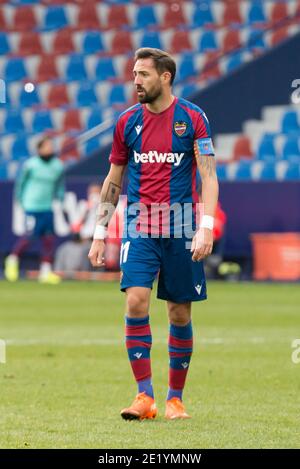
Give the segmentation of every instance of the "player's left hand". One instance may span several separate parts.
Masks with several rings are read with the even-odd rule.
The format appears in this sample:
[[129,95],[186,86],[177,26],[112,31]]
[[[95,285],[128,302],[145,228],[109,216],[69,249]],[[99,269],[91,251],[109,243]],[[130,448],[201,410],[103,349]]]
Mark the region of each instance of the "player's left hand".
[[199,228],[193,238],[191,248],[191,252],[193,253],[192,258],[193,261],[200,261],[206,257],[211,254],[213,246],[213,234],[212,230],[205,228]]

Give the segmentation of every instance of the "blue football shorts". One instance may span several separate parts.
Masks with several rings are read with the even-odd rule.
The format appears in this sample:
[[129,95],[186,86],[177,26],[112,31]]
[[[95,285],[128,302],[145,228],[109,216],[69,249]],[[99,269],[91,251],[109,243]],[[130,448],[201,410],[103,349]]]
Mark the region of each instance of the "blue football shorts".
[[26,226],[26,235],[34,238],[38,238],[47,235],[54,235],[54,230],[53,211],[44,211],[38,212],[26,211],[25,216],[26,216],[25,220]]
[[158,274],[158,281],[157,298],[171,301],[175,303],[182,303],[203,300],[207,298],[205,276],[202,261],[198,262],[192,261],[192,254],[189,247],[186,247],[186,243],[192,240],[185,237],[180,238],[170,237],[146,238],[140,237],[134,238],[128,237],[123,237],[120,255],[121,281],[120,289],[125,292],[127,288],[137,286],[151,288]]

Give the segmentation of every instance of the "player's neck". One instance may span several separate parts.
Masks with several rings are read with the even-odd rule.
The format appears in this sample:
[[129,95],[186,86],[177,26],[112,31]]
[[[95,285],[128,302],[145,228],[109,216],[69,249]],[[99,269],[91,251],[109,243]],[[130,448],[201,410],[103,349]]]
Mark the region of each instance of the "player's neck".
[[146,108],[150,111],[154,113],[160,113],[164,111],[170,107],[174,101],[175,97],[171,93],[166,96],[162,96],[158,98],[155,102],[146,104]]

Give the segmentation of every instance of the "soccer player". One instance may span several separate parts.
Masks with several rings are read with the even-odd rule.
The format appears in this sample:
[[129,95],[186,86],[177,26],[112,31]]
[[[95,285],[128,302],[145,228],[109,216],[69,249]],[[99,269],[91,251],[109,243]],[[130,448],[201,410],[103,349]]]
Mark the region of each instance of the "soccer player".
[[64,171],[63,164],[55,155],[52,140],[46,136],[39,141],[37,147],[38,155],[28,159],[23,166],[20,176],[16,181],[15,195],[16,199],[22,207],[25,213],[26,229],[27,231],[25,236],[19,239],[13,248],[12,253],[6,258],[4,272],[7,280],[13,282],[17,280],[19,276],[19,258],[32,242],[37,239],[40,239],[42,243],[42,252],[39,277],[39,281],[43,283],[56,284],[60,282],[60,277],[52,271],[55,238],[54,233],[52,203],[55,199],[62,201],[64,196],[64,179],[63,175]]
[[[154,280],[159,272],[158,287],[158,298],[166,300],[169,320],[169,387],[166,400],[165,418],[170,419],[189,418],[182,400],[182,396],[193,348],[193,333],[191,317],[191,302],[206,299],[206,287],[202,259],[211,254],[213,243],[213,219],[218,197],[218,183],[216,175],[214,154],[207,117],[199,107],[183,99],[179,99],[171,93],[177,65],[169,54],[158,49],[143,48],[136,51],[133,73],[139,103],[122,113],[116,124],[110,158],[111,167],[103,185],[97,221],[89,256],[92,266],[102,266],[107,226],[111,213],[110,206],[117,204],[126,167],[128,168],[128,184],[127,229],[124,233],[121,249],[121,290],[126,292],[126,345],[131,366],[138,388],[138,393],[131,406],[122,410],[120,415],[125,419],[143,419],[154,418],[157,414],[153,391],[150,354],[152,340],[149,318],[150,295]],[[198,199],[196,188],[196,170],[198,166],[201,177],[204,214],[196,231],[195,205]],[[192,217],[190,221],[193,235],[189,235],[189,227],[180,213],[176,215],[170,210],[174,206],[179,207],[192,206]],[[165,215],[166,206],[170,208],[169,217],[169,235],[161,215]],[[155,219],[158,206],[163,208],[155,222],[150,222],[148,214]],[[191,243],[187,249],[187,240]]]

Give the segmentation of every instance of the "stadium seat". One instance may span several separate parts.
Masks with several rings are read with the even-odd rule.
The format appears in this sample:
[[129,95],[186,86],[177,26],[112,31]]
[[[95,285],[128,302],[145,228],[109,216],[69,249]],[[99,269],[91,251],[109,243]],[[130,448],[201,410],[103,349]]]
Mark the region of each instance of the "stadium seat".
[[243,19],[241,13],[240,6],[240,2],[226,2],[224,6],[223,19],[222,24],[225,26],[229,26],[240,25],[243,23]]
[[80,111],[77,109],[70,109],[65,112],[63,119],[63,123],[62,126],[64,131],[66,132],[71,131],[78,131],[82,129],[82,126],[80,116]]
[[77,28],[84,30],[98,30],[101,28],[100,21],[98,16],[98,12],[96,7],[96,3],[90,3],[79,6],[79,8],[77,20],[77,25],[76,23]]
[[284,159],[288,159],[296,155],[300,155],[299,140],[298,136],[287,136],[287,137],[283,146],[282,151],[282,156]]
[[21,34],[17,52],[20,55],[39,55],[43,53],[43,50],[42,45],[40,40],[40,36],[37,32],[29,31],[28,31]]
[[21,80],[27,77],[28,75],[26,70],[25,67],[23,59],[19,58],[10,58],[9,60],[8,58],[4,69],[4,79],[7,81],[14,81]]
[[251,170],[252,164],[251,160],[240,160],[238,164],[237,171],[236,170],[235,178],[238,180],[247,180],[251,179]]
[[73,40],[72,35],[68,29],[63,29],[55,33],[52,44],[52,52],[56,54],[67,54],[75,51],[75,48]]
[[60,84],[54,84],[50,87],[47,98],[47,103],[50,108],[60,107],[67,106],[70,102],[69,98],[66,84],[62,83]]
[[298,117],[298,115],[296,111],[289,111],[285,112],[282,118],[281,127],[281,129],[283,133],[296,132],[300,132],[300,127]]
[[193,53],[185,53],[181,55],[181,59],[179,63],[178,70],[178,79],[181,80],[185,79],[189,77],[195,77],[198,73],[195,66],[194,55]]
[[60,6],[50,6],[47,8],[44,20],[44,28],[47,30],[55,30],[61,28],[67,27],[68,25],[68,21],[66,15],[65,10],[63,6],[59,5]]
[[87,130],[93,128],[98,125],[103,121],[101,110],[99,107],[96,107],[92,109],[87,119]]
[[76,102],[78,106],[91,106],[97,103],[97,97],[93,86],[90,82],[86,81],[85,81],[80,84],[80,85],[77,91],[76,98]]
[[115,29],[122,29],[122,27],[129,26],[129,20],[128,18],[126,6],[122,4],[115,4],[110,6],[107,17],[107,22],[106,26],[108,30]]
[[235,160],[239,160],[245,158],[252,158],[253,154],[251,147],[251,143],[249,137],[248,137],[244,135],[240,135],[236,140],[234,144],[233,151],[233,159]]
[[120,84],[115,84],[117,85],[112,85],[111,90],[109,94],[108,103],[111,106],[121,105],[125,105],[126,101],[127,101],[125,92],[124,85]]
[[26,136],[18,136],[13,142],[11,147],[11,151],[12,159],[15,160],[19,160],[24,158],[28,158],[30,156],[30,152],[29,152],[27,140]]
[[171,2],[173,3],[166,4],[166,8],[161,25],[163,29],[168,28],[179,28],[177,27],[182,26],[186,25],[186,20],[183,9],[182,4],[178,2]]
[[11,108],[7,110],[6,115],[4,119],[4,131],[8,133],[12,133],[13,134],[25,131],[25,127],[22,116],[19,110]]
[[63,161],[74,160],[78,160],[79,158],[79,152],[77,144],[76,146],[76,141],[71,137],[66,137],[62,142],[60,150],[60,157]]
[[111,47],[111,53],[115,55],[118,54],[126,54],[133,51],[134,47],[132,41],[131,34],[127,31],[116,31],[113,36],[112,38]]
[[100,58],[96,66],[95,73],[95,78],[102,81],[116,78],[116,73],[112,58],[107,57],[103,57],[105,58]]
[[276,152],[274,144],[274,136],[267,134],[262,137],[262,138],[259,144],[257,152],[257,158],[262,160],[266,157],[271,157],[269,156],[276,158]]
[[212,31],[208,30],[203,32],[199,39],[198,50],[199,52],[214,51],[218,49],[217,41],[216,36],[214,31]]
[[263,166],[262,170],[260,174],[260,179],[265,180],[275,180],[276,178],[275,166],[274,162],[265,162]]
[[87,79],[87,72],[85,67],[84,56],[79,54],[73,54],[75,55],[71,55],[68,63],[66,69],[66,78],[71,81],[83,80]]
[[38,64],[36,74],[36,80],[41,82],[46,81],[53,80],[59,77],[56,65],[56,61],[54,56],[50,54],[51,55],[42,55]]
[[219,52],[215,51],[217,52],[207,52],[205,55],[204,62],[200,75],[200,79],[203,80],[207,80],[216,79],[220,77],[222,75],[218,59],[220,55],[219,56]]
[[174,31],[172,38],[171,37],[170,49],[172,53],[181,53],[187,51],[191,51],[193,48],[190,40],[189,33],[188,31]]
[[4,180],[7,179],[7,168],[6,163],[1,163],[0,161],[0,180]]
[[12,22],[12,28],[17,31],[30,31],[34,30],[37,26],[37,20],[35,14],[34,8],[30,6],[20,6],[16,8],[15,7]]
[[30,107],[39,105],[41,101],[40,98],[36,85],[32,92],[27,92],[24,87],[25,86],[22,86],[20,91],[19,98],[18,98],[20,106],[27,108]]
[[276,46],[278,44],[288,38],[289,35],[288,28],[287,26],[282,26],[284,27],[281,27],[272,32],[270,42],[272,47]]
[[9,54],[11,51],[10,44],[8,39],[8,35],[6,33],[2,32],[2,29],[0,25],[0,55],[2,55]]
[[122,78],[125,82],[134,80],[133,79],[133,75],[134,61],[133,57],[129,57],[126,62],[124,68],[122,76]]
[[276,23],[281,21],[287,17],[289,16],[287,3],[283,1],[278,1],[280,2],[274,2],[271,6],[270,16],[270,20],[272,23]]
[[227,67],[226,68],[227,72],[230,72],[236,69],[242,65],[243,61],[242,54],[239,52],[234,53],[230,54],[230,56],[227,63]]
[[84,150],[85,155],[88,155],[98,150],[100,150],[101,146],[101,139],[98,138],[100,137],[95,137],[88,141],[85,145],[85,152]]
[[157,19],[153,5],[148,4],[150,5],[141,5],[137,10],[135,21],[135,26],[136,24],[137,29],[145,29],[151,26],[157,25],[158,22]]
[[266,49],[265,37],[263,32],[256,29],[251,29],[248,36],[247,43],[247,47],[252,51],[258,50],[262,50]]
[[299,163],[297,164],[292,164],[290,163],[287,168],[284,179],[285,178],[287,180],[299,180],[300,178],[300,167]]
[[32,122],[32,131],[37,133],[41,133],[46,131],[53,130],[54,127],[53,124],[50,112],[47,110],[42,110],[34,113],[33,119]]
[[230,52],[240,48],[242,43],[241,44],[240,32],[237,30],[228,30],[225,34],[223,40],[222,49],[224,53]]
[[140,47],[151,47],[155,48],[162,49],[162,44],[161,42],[159,33],[155,31],[148,31],[146,30],[143,35],[141,41]]
[[192,26],[197,27],[201,27],[211,25],[213,25],[215,22],[211,9],[211,8],[208,2],[206,3],[203,2],[198,5],[196,5],[193,13],[192,22]]
[[267,21],[264,9],[264,6],[262,2],[258,0],[250,2],[247,18],[248,23],[254,26],[261,26],[265,25]]
[[227,178],[227,171],[226,173],[227,166],[224,164],[219,164],[216,169],[217,171],[217,176],[219,180],[226,180]]
[[102,39],[102,35],[97,31],[89,31],[87,32],[86,32],[83,38],[82,51],[83,52],[87,54],[92,54],[102,52],[105,50]]

